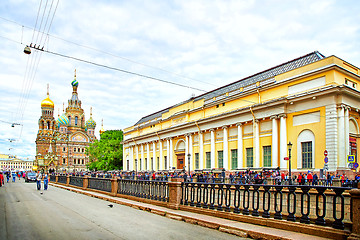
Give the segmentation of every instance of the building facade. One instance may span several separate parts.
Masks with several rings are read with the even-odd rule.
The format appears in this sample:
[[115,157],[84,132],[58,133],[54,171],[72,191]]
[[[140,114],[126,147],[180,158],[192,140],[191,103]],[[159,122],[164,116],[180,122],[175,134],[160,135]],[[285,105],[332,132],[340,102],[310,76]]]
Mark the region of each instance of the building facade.
[[318,171],[322,169],[330,171],[345,171],[352,172],[353,165],[348,163],[348,159],[358,162],[359,152],[360,72],[359,68],[335,56],[325,57],[317,51],[303,56],[206,93],[142,118],[132,126],[124,129],[123,155],[124,163],[123,169],[131,170],[206,169],[223,168],[230,170],[253,168],[279,168],[285,172],[288,168],[288,142],[292,143],[290,162],[293,171]]
[[23,171],[21,172],[28,171],[32,171],[33,169],[33,161],[29,160],[23,160],[18,158],[18,157],[11,155],[4,154],[0,154],[0,171]]
[[90,109],[90,117],[85,123],[85,113],[81,106],[81,101],[79,100],[77,91],[79,83],[76,79],[76,72],[75,77],[71,84],[73,89],[71,99],[68,100],[68,106],[65,110],[63,104],[63,114],[58,116],[56,121],[54,117],[54,104],[49,95],[49,90],[48,88],[47,97],[41,103],[42,114],[38,122],[39,128],[36,140],[36,165],[40,168],[50,172],[55,171],[82,171],[87,170],[87,164],[89,160],[85,150],[96,138],[95,133],[96,123],[92,117],[92,109]]

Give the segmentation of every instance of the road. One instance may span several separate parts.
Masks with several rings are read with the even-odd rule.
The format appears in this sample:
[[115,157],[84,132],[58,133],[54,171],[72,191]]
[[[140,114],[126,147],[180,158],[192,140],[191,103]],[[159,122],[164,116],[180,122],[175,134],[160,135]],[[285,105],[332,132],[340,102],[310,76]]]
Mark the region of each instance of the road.
[[113,204],[113,208],[108,207],[109,202],[95,198],[50,186],[47,191],[37,191],[35,183],[26,183],[22,180],[18,180],[14,183],[10,182],[0,188],[0,239],[8,239],[12,240],[27,239],[34,239],[38,240],[45,239],[154,239],[158,240],[165,239],[208,239],[223,239],[229,240],[241,238],[215,230],[171,219],[144,211],[117,204]]

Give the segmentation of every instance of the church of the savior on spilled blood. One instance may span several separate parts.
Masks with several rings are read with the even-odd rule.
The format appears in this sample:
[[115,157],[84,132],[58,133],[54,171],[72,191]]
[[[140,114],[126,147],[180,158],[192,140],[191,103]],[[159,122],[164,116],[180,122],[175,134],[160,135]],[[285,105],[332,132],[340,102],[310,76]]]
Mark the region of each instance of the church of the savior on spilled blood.
[[[62,115],[58,114],[58,119],[55,121],[54,114],[54,104],[49,95],[49,86],[47,89],[47,96],[41,103],[41,115],[38,122],[39,129],[37,134],[36,143],[36,151],[35,164],[39,170],[43,170],[51,172],[55,171],[60,172],[86,171],[89,158],[86,154],[86,147],[96,139],[95,133],[96,123],[92,117],[92,110],[90,107],[90,117],[85,123],[85,113],[81,106],[81,101],[79,100],[77,91],[79,84],[76,78],[76,71],[74,79],[71,83],[73,89],[71,99],[69,99],[67,108],[65,110],[63,105],[63,111]],[[101,127],[100,134],[104,132],[103,127]]]

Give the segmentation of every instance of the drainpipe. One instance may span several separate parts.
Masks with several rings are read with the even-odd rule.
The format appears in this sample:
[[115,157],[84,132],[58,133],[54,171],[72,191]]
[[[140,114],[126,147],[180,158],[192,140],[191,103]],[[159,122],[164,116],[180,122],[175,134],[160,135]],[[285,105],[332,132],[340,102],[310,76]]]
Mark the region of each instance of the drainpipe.
[[259,103],[261,103],[261,99],[259,87],[257,87],[258,99]]

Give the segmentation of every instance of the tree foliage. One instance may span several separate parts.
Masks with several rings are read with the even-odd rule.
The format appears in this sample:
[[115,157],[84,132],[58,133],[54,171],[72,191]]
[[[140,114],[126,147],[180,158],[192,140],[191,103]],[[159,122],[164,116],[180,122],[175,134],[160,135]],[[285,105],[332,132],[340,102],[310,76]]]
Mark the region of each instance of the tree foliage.
[[102,170],[106,171],[111,170],[117,170],[122,169],[123,147],[121,143],[123,140],[123,134],[122,130],[109,130],[102,133],[100,139],[95,141],[95,142],[90,144],[86,151],[87,155],[89,156],[89,160],[88,167],[91,170]]

